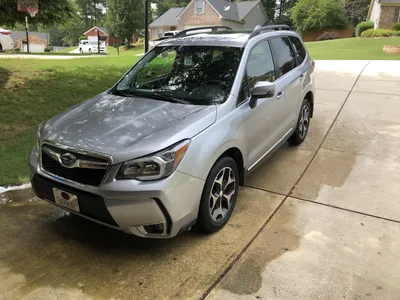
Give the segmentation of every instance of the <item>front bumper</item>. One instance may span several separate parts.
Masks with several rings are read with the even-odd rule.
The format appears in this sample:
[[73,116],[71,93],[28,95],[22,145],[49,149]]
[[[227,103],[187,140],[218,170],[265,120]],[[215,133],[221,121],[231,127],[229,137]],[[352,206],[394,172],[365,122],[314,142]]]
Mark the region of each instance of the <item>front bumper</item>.
[[[33,189],[38,197],[46,200],[54,205],[53,187],[60,189],[78,196],[78,200],[80,208],[80,214],[63,207],[61,208],[91,220],[113,228],[122,230],[126,233],[148,238],[168,238],[173,237],[193,224],[197,217],[201,195],[205,181],[177,171],[166,179],[149,182],[143,182],[132,180],[114,180],[115,176],[121,165],[112,166],[103,183],[98,187],[86,186],[54,176],[43,171],[39,162],[39,154],[35,146],[30,155],[31,182]],[[145,225],[163,224],[165,230],[161,233],[150,233],[143,229]]]

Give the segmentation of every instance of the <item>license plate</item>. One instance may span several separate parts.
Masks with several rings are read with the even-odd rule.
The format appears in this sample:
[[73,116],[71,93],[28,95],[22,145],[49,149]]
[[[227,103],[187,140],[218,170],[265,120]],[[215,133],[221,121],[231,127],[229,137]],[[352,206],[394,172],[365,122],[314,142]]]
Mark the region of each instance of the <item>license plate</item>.
[[56,188],[53,188],[53,192],[54,198],[56,203],[77,212],[80,212],[78,199],[76,195],[66,192]]

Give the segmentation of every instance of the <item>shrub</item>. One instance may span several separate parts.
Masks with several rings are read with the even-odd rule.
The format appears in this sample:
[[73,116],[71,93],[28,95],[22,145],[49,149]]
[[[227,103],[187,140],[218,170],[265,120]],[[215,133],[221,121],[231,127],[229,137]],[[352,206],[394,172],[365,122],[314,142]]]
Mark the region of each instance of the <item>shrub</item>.
[[374,29],[374,22],[372,21],[366,21],[359,23],[356,27],[356,36],[359,37],[361,36],[362,32],[363,32],[370,29]]
[[396,31],[400,31],[400,23],[395,23],[392,25],[392,29]]
[[383,37],[400,36],[400,31],[397,31],[385,29],[368,29],[361,34],[361,37],[368,38]]
[[129,43],[127,43],[124,45],[124,49],[127,50],[134,48],[135,46]]
[[335,29],[340,30],[348,28],[348,16],[341,1],[339,0],[299,0],[291,11],[291,16],[296,29],[301,33],[312,31],[318,31],[330,29]]
[[50,48],[46,48],[45,47],[44,52],[51,52],[51,49]]
[[22,50],[19,48],[14,48],[15,53],[16,52],[20,52]]
[[81,40],[85,40],[86,38],[86,36],[80,36],[79,39],[79,43]]
[[319,41],[327,40],[331,40],[340,38],[339,34],[338,34],[334,32],[323,32],[322,34],[318,36],[316,40]]

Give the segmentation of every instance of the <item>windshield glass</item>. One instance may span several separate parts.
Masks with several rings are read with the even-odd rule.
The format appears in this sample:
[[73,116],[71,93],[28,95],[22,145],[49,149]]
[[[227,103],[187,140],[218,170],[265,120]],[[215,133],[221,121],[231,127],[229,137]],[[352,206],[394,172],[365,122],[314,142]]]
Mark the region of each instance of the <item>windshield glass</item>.
[[155,98],[160,100],[173,101],[190,104],[201,105],[207,105],[220,104],[224,102],[229,94],[241,59],[241,49],[233,47],[189,46],[168,46],[166,47],[157,47],[139,62],[135,67],[131,69],[114,89],[114,93],[119,95],[130,96],[135,95]]

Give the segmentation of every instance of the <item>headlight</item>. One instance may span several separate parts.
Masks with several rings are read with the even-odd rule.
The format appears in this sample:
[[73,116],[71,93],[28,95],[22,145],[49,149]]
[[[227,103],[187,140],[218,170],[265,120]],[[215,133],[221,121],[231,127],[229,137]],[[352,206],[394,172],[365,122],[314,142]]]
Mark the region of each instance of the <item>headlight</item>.
[[190,144],[190,140],[186,140],[167,149],[153,155],[128,161],[123,164],[118,173],[116,179],[120,180],[127,179],[134,179],[142,181],[155,180],[165,178],[174,172],[182,160]]

